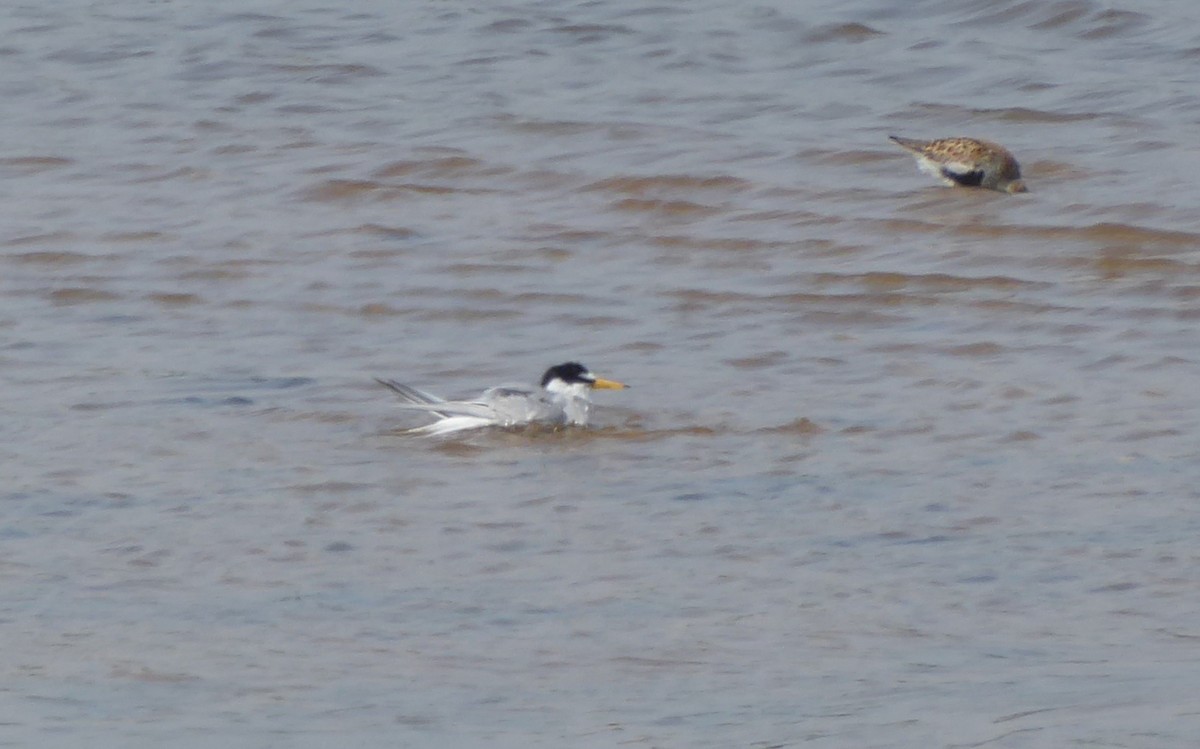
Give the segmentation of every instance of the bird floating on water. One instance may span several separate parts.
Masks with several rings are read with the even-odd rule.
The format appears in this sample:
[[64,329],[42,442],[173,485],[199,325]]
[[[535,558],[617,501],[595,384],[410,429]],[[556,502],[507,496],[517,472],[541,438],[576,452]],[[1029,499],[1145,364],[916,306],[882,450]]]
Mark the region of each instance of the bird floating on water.
[[569,362],[547,368],[537,388],[518,386],[500,386],[487,389],[474,401],[450,401],[393,380],[376,379],[380,383],[393,391],[401,398],[400,407],[430,413],[439,417],[436,422],[407,431],[412,434],[441,435],[490,426],[512,427],[536,424],[547,425],[587,425],[591,410],[590,392],[595,389],[625,389],[626,385],[617,381],[598,378],[579,362]]
[[1006,148],[994,142],[962,137],[948,138],[925,141],[889,136],[891,140],[914,155],[921,170],[941,179],[945,184],[986,188],[1011,193],[1020,193],[1028,191],[1022,179],[1018,162]]

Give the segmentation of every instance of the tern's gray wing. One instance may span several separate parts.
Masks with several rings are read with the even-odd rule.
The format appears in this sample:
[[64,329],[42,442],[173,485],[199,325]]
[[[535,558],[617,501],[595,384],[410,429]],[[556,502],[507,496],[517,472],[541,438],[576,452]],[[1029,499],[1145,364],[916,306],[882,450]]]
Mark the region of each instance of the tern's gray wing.
[[557,424],[568,420],[562,403],[548,396],[543,390],[517,386],[494,387],[484,391],[478,399],[469,401],[450,401],[393,380],[376,380],[391,390],[399,397],[398,407],[434,414],[440,418],[439,422],[411,431],[427,434],[443,434],[490,425],[517,426],[535,422]]
[[480,401],[490,407],[498,423],[507,426],[526,424],[534,422],[551,423],[561,423],[565,418],[563,407],[546,396],[545,391],[519,387],[504,386],[491,388],[482,394]]
[[443,402],[445,400],[437,396],[399,382],[394,380],[388,380],[376,378],[377,382],[392,390],[396,393],[407,403],[422,404],[431,404]]
[[443,416],[449,415],[436,407],[447,402],[443,399],[437,396],[394,380],[388,380],[376,378],[377,382],[390,389],[400,397],[401,401],[399,405],[403,407],[428,411]]
[[478,401],[449,401],[421,390],[393,380],[376,379],[397,394],[401,400],[397,405],[402,408],[432,413],[442,418],[461,417],[472,417],[476,419],[495,420],[496,416],[493,406],[486,402],[487,393]]

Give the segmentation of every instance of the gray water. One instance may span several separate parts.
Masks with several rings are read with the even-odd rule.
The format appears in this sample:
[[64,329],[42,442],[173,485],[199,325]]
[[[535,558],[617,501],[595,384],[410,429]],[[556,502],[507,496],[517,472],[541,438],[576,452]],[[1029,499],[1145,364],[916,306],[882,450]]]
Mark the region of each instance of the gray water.
[[[0,746],[873,747],[1193,747],[1200,728],[1196,323],[1200,309],[1200,151],[1196,146],[1200,11],[1190,2],[820,2],[802,3],[628,2],[92,3],[65,0],[0,10],[1,332],[0,489]],[[377,375],[458,397],[499,382],[535,380],[547,366],[574,358],[633,389],[600,394],[589,430],[487,432],[444,441],[403,435],[423,420],[394,408]],[[1002,141],[1020,158],[1031,192],[1023,197],[938,186],[886,139],[890,133],[919,138],[968,135]]]

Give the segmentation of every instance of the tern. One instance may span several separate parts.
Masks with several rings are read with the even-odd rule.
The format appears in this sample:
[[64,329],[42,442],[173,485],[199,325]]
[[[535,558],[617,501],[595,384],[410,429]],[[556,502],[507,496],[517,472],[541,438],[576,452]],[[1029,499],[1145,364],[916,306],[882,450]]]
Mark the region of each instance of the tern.
[[394,380],[376,379],[379,383],[389,388],[400,397],[399,407],[429,413],[439,417],[436,422],[407,431],[414,434],[443,435],[490,426],[513,427],[535,424],[550,425],[587,425],[591,410],[590,391],[601,389],[624,390],[628,385],[615,381],[597,377],[579,362],[569,362],[547,368],[538,387],[500,386],[487,389],[477,399],[459,401],[447,400]]

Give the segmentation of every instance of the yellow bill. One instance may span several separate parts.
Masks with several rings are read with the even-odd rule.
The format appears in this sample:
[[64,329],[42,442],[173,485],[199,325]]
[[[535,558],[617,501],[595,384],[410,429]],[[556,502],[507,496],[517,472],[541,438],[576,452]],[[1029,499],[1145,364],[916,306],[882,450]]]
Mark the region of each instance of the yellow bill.
[[590,385],[594,389],[610,389],[617,390],[627,388],[628,386],[620,382],[601,378],[596,378],[594,382]]

